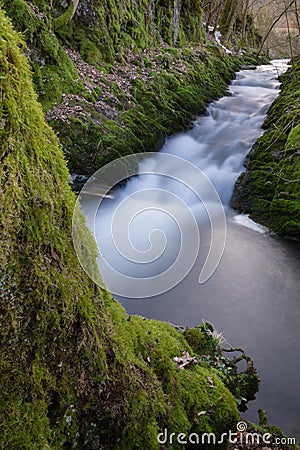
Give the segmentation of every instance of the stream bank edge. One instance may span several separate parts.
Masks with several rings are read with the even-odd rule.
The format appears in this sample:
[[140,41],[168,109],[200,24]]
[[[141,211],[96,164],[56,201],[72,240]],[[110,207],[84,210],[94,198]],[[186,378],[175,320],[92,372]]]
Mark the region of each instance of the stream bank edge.
[[251,219],[266,226],[280,236],[292,238],[299,240],[300,236],[300,110],[299,106],[300,100],[300,59],[298,56],[285,74],[281,75],[280,80],[282,84],[280,93],[271,106],[263,125],[264,133],[254,145],[247,157],[245,163],[246,170],[241,174],[236,183],[231,202],[232,207],[242,213],[250,214]]

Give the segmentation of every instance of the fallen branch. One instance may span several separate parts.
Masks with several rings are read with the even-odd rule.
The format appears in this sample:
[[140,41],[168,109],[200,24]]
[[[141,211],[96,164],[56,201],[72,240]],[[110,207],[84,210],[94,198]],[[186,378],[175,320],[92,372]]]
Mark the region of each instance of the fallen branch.
[[71,2],[68,8],[63,14],[58,17],[54,19],[54,29],[59,29],[73,19],[79,4],[79,0],[71,0]]

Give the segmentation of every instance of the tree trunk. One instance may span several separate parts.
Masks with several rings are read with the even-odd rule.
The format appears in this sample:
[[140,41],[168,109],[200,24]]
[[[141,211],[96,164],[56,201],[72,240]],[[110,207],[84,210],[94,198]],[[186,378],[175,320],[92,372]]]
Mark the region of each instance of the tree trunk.
[[276,19],[271,25],[269,29],[263,38],[259,49],[257,52],[257,56],[259,56],[267,39],[274,27],[284,15],[291,6],[293,5],[294,1],[295,0],[292,0],[285,8],[284,10]]
[[286,22],[288,33],[288,37],[290,52],[290,56],[292,60],[293,58],[293,53],[292,42],[290,30],[290,25],[288,15],[287,9],[286,8],[285,14],[286,18]]

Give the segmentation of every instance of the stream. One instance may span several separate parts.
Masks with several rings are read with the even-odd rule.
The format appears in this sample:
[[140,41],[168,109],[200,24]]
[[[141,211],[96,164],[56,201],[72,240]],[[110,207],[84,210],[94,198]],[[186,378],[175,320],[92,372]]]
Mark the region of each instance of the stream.
[[290,437],[300,437],[300,395],[299,382],[300,362],[297,351],[300,340],[300,248],[297,243],[276,238],[263,227],[251,221],[247,216],[238,214],[228,206],[236,179],[243,170],[244,159],[254,143],[262,133],[261,126],[269,107],[279,92],[278,74],[286,69],[286,61],[273,61],[271,65],[261,66],[254,70],[241,70],[229,87],[228,95],[210,104],[206,115],[196,119],[192,129],[167,139],[164,146],[156,156],[152,154],[140,161],[135,176],[120,188],[113,191],[113,198],[105,199],[97,207],[94,223],[94,231],[102,256],[99,260],[100,271],[106,284],[113,294],[124,306],[129,314],[136,314],[190,327],[198,325],[203,320],[211,322],[217,330],[223,333],[228,345],[243,348],[253,358],[261,380],[261,388],[255,401],[248,403],[248,411],[243,415],[251,420],[258,421],[257,408],[266,410],[270,424],[276,424]]

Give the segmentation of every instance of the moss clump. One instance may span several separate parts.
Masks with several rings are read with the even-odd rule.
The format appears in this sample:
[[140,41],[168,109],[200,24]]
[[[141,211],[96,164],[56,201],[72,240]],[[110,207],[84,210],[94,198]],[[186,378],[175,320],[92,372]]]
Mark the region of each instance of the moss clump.
[[74,4],[73,0],[71,0],[69,6],[65,12],[59,16],[53,19],[53,26],[54,30],[56,30],[63,27],[64,26],[69,23],[69,22],[73,16],[75,11],[74,10]]
[[[202,11],[200,2],[190,0],[182,4],[169,0],[159,0],[154,3],[143,0],[136,2],[119,2],[112,0],[105,2],[95,0],[85,5],[79,5],[77,12],[71,23],[66,21],[57,31],[63,38],[68,40],[75,48],[79,49],[87,46],[83,43],[87,39],[98,49],[103,58],[107,61],[113,62],[120,53],[126,56],[126,50],[131,47],[139,51],[159,45],[162,40],[170,45],[184,45],[188,42],[196,42],[203,41]],[[61,16],[61,7],[56,6],[59,21],[61,17],[67,17],[68,10]]]
[[[195,328],[185,330],[183,334],[189,344],[193,350],[198,356],[198,360],[204,363],[209,367],[213,367],[219,374],[224,383],[234,395],[240,411],[246,411],[246,403],[250,400],[254,400],[259,388],[260,381],[257,373],[253,365],[252,359],[245,353],[243,349],[231,349],[221,350],[222,335],[214,330],[210,323],[206,322]],[[240,355],[230,359],[224,355],[224,352],[235,353],[241,352]],[[239,370],[238,365],[242,360],[246,363],[246,368],[243,372]]]
[[215,352],[220,354],[220,350],[218,338],[214,335],[214,331],[213,326],[209,323],[204,321],[204,323],[195,328],[185,330],[184,335],[187,341],[195,353],[202,355],[213,355]]
[[38,6],[34,6],[34,2],[29,4],[24,0],[3,1],[7,13],[11,18],[17,30],[23,33],[27,43],[27,47],[24,51],[30,60],[33,73],[33,79],[37,93],[45,111],[62,101],[62,93],[68,93],[78,94],[83,91],[84,87],[80,79],[77,69],[68,57],[61,43],[52,30],[52,18],[46,2],[39,6],[44,6],[40,12]]
[[300,235],[300,112],[299,107],[300,91],[297,87],[300,81],[300,60],[298,57],[285,74],[281,76],[282,89],[279,95],[272,105],[263,126],[266,131],[258,141],[249,155],[246,165],[246,173],[241,175],[237,182],[231,203],[233,207],[240,211],[250,213],[251,218],[265,225],[278,234],[299,239]]
[[200,354],[204,351],[205,347],[204,338],[203,334],[200,330],[196,328],[192,328],[185,331],[184,335],[188,343],[194,351]]

